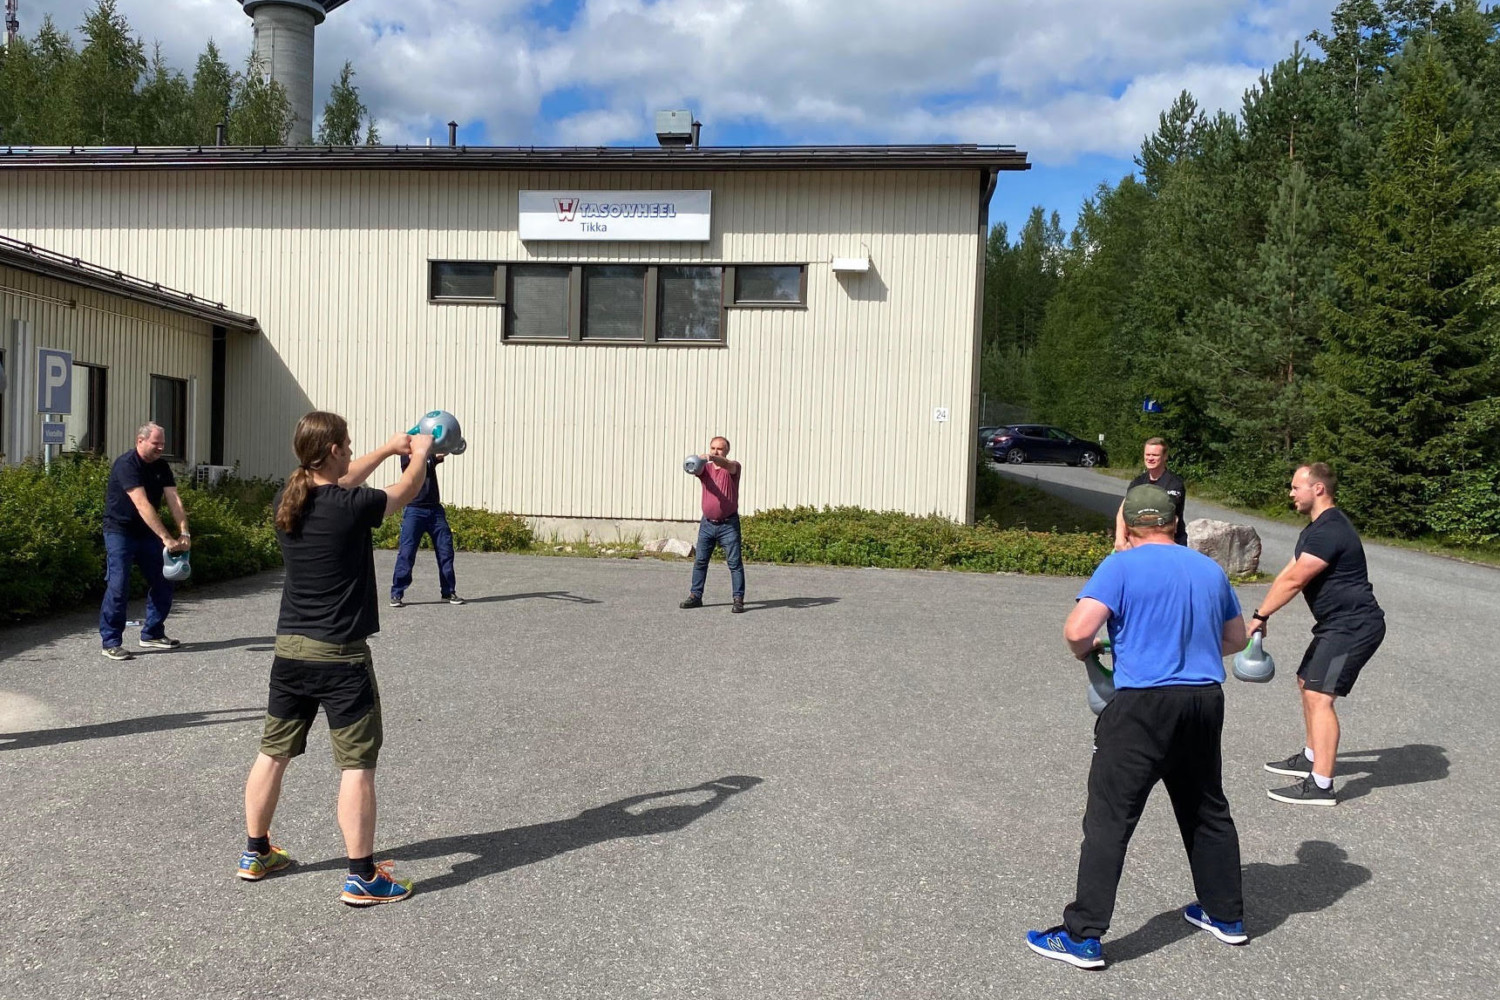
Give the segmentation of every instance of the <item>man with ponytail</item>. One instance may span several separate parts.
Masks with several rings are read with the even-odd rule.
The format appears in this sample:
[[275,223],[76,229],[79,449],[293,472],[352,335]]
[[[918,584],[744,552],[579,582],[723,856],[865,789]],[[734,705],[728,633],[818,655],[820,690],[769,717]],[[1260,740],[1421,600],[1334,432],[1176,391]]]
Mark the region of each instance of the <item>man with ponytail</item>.
[[[412,894],[412,882],[393,878],[391,862],[374,863],[376,805],[374,771],[382,741],[381,705],[367,638],[379,630],[372,530],[414,498],[424,482],[432,436],[395,434],[379,449],[354,459],[346,421],[336,414],[314,410],[299,421],[292,440],[298,463],[275,500],[275,525],[285,570],[263,739],[245,790],[247,844],[238,864],[238,877],[254,882],[291,863],[289,851],[270,843],[270,827],[287,764],[305,751],[307,732],[320,706],[327,717],[334,760],[341,773],[337,813],[350,863],[340,899],[353,907],[400,901]],[[407,455],[411,461],[395,484],[382,491],[363,487],[365,480],[388,458]]]

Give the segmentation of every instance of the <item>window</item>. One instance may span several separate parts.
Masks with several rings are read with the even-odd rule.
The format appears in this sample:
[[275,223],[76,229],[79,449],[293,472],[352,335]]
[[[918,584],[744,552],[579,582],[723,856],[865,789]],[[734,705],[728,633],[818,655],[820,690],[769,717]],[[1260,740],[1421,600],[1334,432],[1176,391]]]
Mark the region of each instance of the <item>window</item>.
[[187,384],[185,380],[151,375],[150,404],[151,421],[163,427],[165,434],[165,446],[163,457],[169,461],[185,462],[187,454]]
[[581,333],[582,339],[645,340],[645,298],[647,267],[638,265],[602,265],[583,268],[584,313]]
[[658,318],[656,335],[659,340],[685,340],[718,341],[722,339],[723,289],[723,268],[718,266],[661,266],[658,278]]
[[514,265],[507,268],[509,279],[506,337],[520,339],[570,339],[570,287],[572,267],[568,265]]
[[72,390],[71,413],[63,417],[65,439],[64,450],[102,454],[106,446],[106,369],[98,366],[75,363],[72,370]]
[[473,262],[433,261],[431,265],[430,282],[430,300],[440,300],[498,302],[497,266],[493,263]]
[[738,305],[750,304],[761,305],[802,305],[805,299],[805,268],[800,265],[739,265],[735,269],[734,303]]

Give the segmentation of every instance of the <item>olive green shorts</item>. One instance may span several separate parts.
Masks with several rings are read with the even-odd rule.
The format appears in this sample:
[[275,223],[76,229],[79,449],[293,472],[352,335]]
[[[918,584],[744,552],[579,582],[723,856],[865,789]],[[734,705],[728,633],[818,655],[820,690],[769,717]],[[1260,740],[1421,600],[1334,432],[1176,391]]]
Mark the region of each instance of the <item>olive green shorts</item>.
[[379,694],[369,647],[364,641],[344,644],[330,643],[302,636],[284,635],[276,638],[261,752],[271,757],[295,757],[305,753],[308,730],[320,706],[327,717],[334,762],[342,770],[374,769],[384,739]]

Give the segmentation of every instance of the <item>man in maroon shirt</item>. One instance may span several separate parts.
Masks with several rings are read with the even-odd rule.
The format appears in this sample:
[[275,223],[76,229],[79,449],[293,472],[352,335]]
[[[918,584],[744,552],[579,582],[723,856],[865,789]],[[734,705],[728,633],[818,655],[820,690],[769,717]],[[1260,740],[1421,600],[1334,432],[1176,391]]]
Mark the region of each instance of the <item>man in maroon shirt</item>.
[[689,597],[679,605],[684,609],[701,608],[709,561],[715,545],[723,547],[731,578],[733,614],[744,612],[745,580],[741,558],[741,533],[738,512],[738,494],[741,471],[740,463],[727,458],[730,448],[729,440],[721,436],[711,439],[709,453],[700,456],[706,461],[698,476],[702,482],[702,511]]

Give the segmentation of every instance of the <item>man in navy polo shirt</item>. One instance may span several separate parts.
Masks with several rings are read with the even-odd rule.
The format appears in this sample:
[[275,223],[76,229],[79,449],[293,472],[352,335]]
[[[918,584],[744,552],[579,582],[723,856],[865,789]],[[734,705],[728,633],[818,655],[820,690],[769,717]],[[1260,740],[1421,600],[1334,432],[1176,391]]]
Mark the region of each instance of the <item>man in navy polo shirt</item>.
[[[148,586],[146,617],[139,641],[142,648],[172,649],[180,642],[165,635],[164,624],[172,604],[174,584],[164,577],[163,546],[176,554],[191,548],[187,516],[177,490],[171,468],[162,457],[166,445],[164,428],[149,422],[137,430],[135,447],[115,459],[107,482],[103,525],[106,554],[106,588],[99,619],[104,657],[119,661],[133,659],[122,643],[129,593],[129,575],[132,564],[139,566]],[[173,538],[157,512],[164,498],[176,522],[180,538]]]

